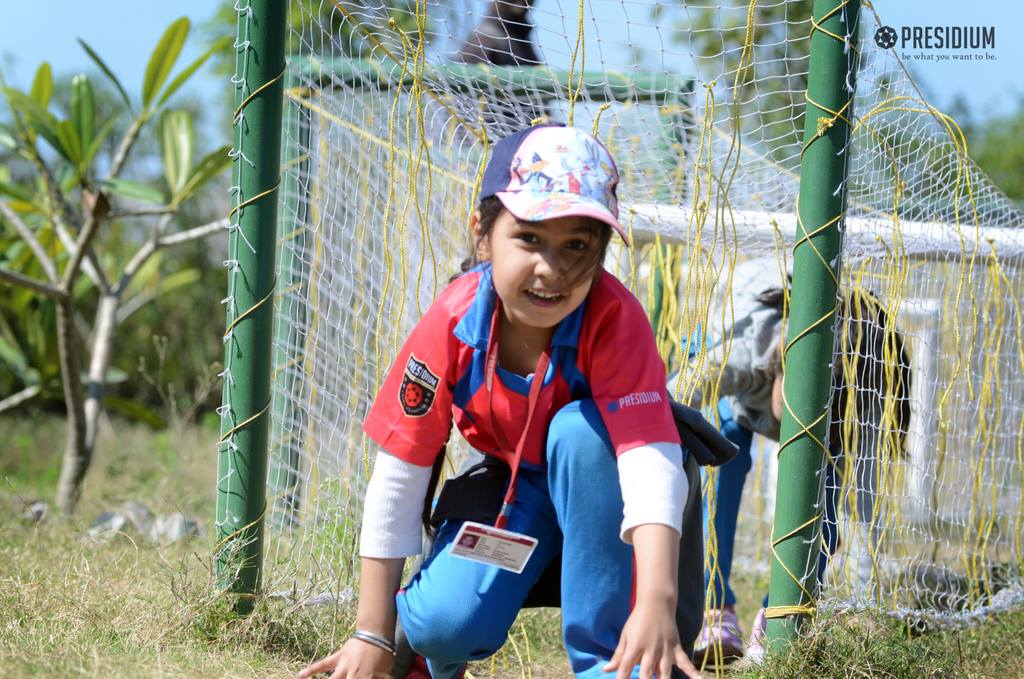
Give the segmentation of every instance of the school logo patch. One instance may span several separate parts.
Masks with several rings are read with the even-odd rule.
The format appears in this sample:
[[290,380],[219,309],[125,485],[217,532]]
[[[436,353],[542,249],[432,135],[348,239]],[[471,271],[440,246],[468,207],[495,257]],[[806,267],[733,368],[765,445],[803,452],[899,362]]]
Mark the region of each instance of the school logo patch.
[[423,417],[430,409],[433,404],[440,379],[430,371],[426,364],[420,361],[410,354],[405,370],[400,389],[399,397],[403,410],[408,417]]

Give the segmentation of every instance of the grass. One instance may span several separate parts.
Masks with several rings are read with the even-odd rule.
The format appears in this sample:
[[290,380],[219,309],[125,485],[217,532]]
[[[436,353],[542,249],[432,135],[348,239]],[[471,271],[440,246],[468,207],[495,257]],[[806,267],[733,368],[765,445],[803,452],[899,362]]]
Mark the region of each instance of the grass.
[[891,618],[874,618],[863,615],[841,615],[817,623],[813,634],[793,646],[790,653],[770,655],[761,666],[738,671],[737,678],[786,677],[869,677],[882,679],[915,678],[942,679],[956,677],[1005,679],[1024,676],[1024,611],[995,615],[980,626],[959,630],[934,630],[923,634],[914,632],[908,625]]
[[179,510],[191,516],[212,516],[214,475],[212,464],[214,432],[197,428],[173,436],[130,425],[107,426],[101,440],[77,515],[66,522],[49,517],[39,525],[9,519],[25,500],[52,499],[64,437],[63,422],[55,417],[35,416],[0,420],[0,440],[8,442],[0,453],[4,519],[0,523],[0,662],[4,676],[123,676],[127,677],[234,676],[287,676],[288,659],[243,641],[244,636],[213,639],[200,633],[202,619],[217,607],[207,585],[209,569],[206,540],[161,549],[124,535],[106,544],[86,539],[85,528],[100,511],[112,509],[128,498],[143,502],[156,514]]
[[[64,438],[63,420],[47,414],[0,418],[0,666],[4,677],[64,676],[73,677],[290,677],[309,660],[331,652],[349,635],[354,621],[352,604],[294,611],[285,601],[260,599],[252,615],[240,619],[231,614],[229,602],[211,587],[211,522],[214,506],[216,429],[196,426],[177,432],[154,432],[146,427],[116,421],[105,423],[78,515],[65,522],[49,517],[39,525],[15,519],[25,501],[53,496]],[[967,630],[912,634],[896,621],[858,616],[837,617],[819,623],[814,635],[799,642],[789,654],[772,656],[760,667],[730,671],[734,677],[1024,677],[1024,611],[995,616],[983,625]],[[524,611],[504,648],[491,660],[474,664],[469,671],[477,679],[525,678],[554,679],[570,676],[560,637],[558,610]],[[130,499],[141,501],[157,514],[180,510],[206,526],[205,536],[188,544],[160,548],[126,535],[102,544],[86,538],[85,532],[93,517]],[[764,577],[739,574],[734,578],[741,622],[747,630],[766,588]]]

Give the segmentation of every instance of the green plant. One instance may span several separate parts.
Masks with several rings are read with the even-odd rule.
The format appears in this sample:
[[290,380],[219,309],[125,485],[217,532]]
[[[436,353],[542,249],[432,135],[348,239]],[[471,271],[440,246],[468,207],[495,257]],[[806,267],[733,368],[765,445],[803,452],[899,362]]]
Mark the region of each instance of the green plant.
[[[229,40],[216,40],[202,55],[171,76],[191,28],[187,18],[178,19],[167,28],[149,57],[138,99],[134,104],[123,85],[92,47],[78,41],[118,94],[123,108],[103,121],[97,115],[96,94],[90,78],[83,73],[72,78],[67,112],[60,111],[53,101],[53,74],[48,64],[41,64],[28,93],[2,84],[11,122],[0,129],[0,144],[28,169],[0,177],[0,280],[19,289],[0,309],[0,318],[29,318],[32,305],[51,309],[17,328],[10,320],[0,323],[0,360],[13,367],[21,390],[0,404],[9,407],[40,394],[55,391],[57,374],[70,425],[56,501],[63,512],[73,511],[92,456],[106,385],[125,375],[110,369],[118,326],[151,301],[198,280],[197,272],[187,269],[161,276],[159,251],[223,232],[226,218],[172,232],[183,206],[230,166],[227,146],[196,159],[196,137],[192,117],[185,111],[168,108],[169,101],[213,54],[228,47]],[[125,168],[144,130],[152,130],[157,139],[164,177],[155,182],[126,176]],[[101,162],[101,150],[124,113],[130,118],[109,161]]]

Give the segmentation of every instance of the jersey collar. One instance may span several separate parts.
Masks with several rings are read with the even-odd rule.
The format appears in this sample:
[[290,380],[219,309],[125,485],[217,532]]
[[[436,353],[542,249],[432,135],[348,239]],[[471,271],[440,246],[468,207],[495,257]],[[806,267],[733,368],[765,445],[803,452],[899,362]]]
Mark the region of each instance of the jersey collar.
[[[477,289],[473,302],[454,330],[454,336],[465,344],[481,351],[486,351],[488,346],[491,322],[497,297],[493,282],[490,262],[484,262],[472,268],[464,275],[479,274]],[[587,301],[586,299],[580,306],[558,324],[552,338],[552,347],[559,346],[578,347],[580,330]]]

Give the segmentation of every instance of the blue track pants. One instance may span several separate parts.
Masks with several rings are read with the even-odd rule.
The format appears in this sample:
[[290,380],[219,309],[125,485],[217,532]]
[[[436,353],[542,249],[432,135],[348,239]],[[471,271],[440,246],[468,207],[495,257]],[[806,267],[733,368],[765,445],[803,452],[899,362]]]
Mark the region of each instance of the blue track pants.
[[600,670],[611,657],[630,611],[633,586],[633,549],[619,538],[623,509],[615,454],[597,408],[591,399],[569,403],[553,417],[547,440],[546,470],[521,468],[507,528],[539,539],[538,546],[521,574],[451,556],[449,547],[462,523],[446,521],[440,528],[432,551],[420,571],[396,598],[401,622],[413,650],[427,658],[433,679],[450,679],[465,661],[487,658],[501,647],[530,589],[553,558],[562,553],[561,601],[564,640],[575,677],[609,677]]

